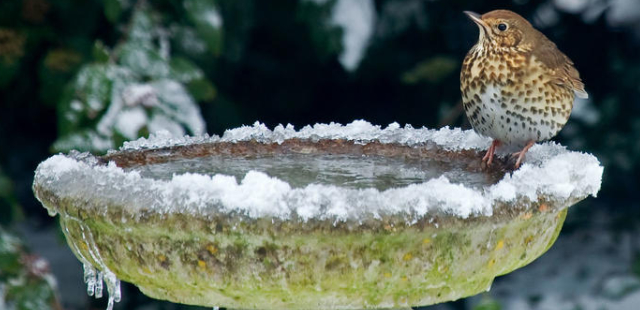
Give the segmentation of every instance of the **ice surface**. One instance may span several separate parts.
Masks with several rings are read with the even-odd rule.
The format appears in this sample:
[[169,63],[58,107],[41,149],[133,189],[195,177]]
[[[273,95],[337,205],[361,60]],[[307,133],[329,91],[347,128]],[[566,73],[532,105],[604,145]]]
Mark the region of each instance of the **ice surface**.
[[[283,177],[279,178],[264,172],[249,170],[237,178],[231,175],[176,172],[173,176],[159,179],[145,176],[145,172],[124,170],[111,163],[103,167],[80,159],[76,156],[55,155],[38,166],[35,182],[65,197],[79,197],[99,202],[95,205],[127,205],[127,213],[136,214],[138,210],[150,208],[160,213],[188,213],[199,214],[234,213],[254,218],[269,217],[284,219],[312,219],[343,221],[390,215],[400,215],[413,222],[433,212],[441,212],[464,218],[474,215],[491,215],[495,202],[510,202],[523,197],[537,202],[538,196],[562,202],[598,194],[603,168],[593,155],[569,151],[554,143],[545,143],[531,148],[522,167],[495,184],[477,187],[468,184],[452,182],[446,175],[426,178],[418,182],[391,188],[379,189],[375,187],[357,188],[318,183],[296,184]],[[446,128],[435,130],[406,126],[402,128],[396,122],[383,129],[364,121],[356,121],[345,126],[338,124],[319,124],[304,127],[297,131],[291,125],[275,127],[272,131],[260,123],[229,130],[221,137],[199,137],[167,138],[161,134],[127,144],[122,148],[127,150],[204,142],[226,141],[231,142],[253,140],[265,143],[282,142],[286,139],[295,138],[316,140],[325,139],[344,139],[362,143],[375,141],[408,145],[422,145],[429,142],[450,150],[475,149],[486,148],[491,141],[470,131]]]
[[332,155],[279,154],[279,155],[265,155],[246,157],[226,155],[217,155],[194,158],[183,158],[161,163],[129,167],[124,171],[137,171],[145,178],[171,180],[174,175],[188,173],[196,173],[212,176],[219,174],[234,176],[238,180],[242,180],[249,171],[257,171],[282,180],[286,180],[292,188],[300,188],[311,184],[338,185],[342,187],[355,189],[372,188],[383,190],[424,182],[443,175],[453,183],[462,183],[474,189],[493,184],[499,176],[489,176],[481,171],[471,172],[465,170],[466,162],[442,162],[431,159],[413,159],[379,156],[345,155],[330,154]]

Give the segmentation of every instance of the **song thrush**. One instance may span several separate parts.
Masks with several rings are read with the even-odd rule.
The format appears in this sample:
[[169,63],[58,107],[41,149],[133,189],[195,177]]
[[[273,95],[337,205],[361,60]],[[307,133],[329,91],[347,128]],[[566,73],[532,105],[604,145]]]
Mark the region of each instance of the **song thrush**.
[[520,166],[528,149],[538,141],[548,140],[556,135],[566,123],[573,107],[574,95],[583,98],[588,96],[578,73],[570,59],[558,49],[556,45],[518,14],[507,10],[497,10],[481,15],[467,11],[463,12],[478,25],[480,31],[478,42],[471,48],[463,62],[461,73],[461,88],[463,105],[467,116],[474,130],[480,134],[494,139],[483,159],[490,166],[497,147],[503,144],[523,147],[521,151],[512,155],[517,156],[515,168]]

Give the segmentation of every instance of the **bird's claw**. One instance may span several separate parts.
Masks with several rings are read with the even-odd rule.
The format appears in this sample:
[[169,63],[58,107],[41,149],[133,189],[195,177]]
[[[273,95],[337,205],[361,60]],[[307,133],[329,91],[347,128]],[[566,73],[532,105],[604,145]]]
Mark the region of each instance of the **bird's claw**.
[[492,164],[492,163],[496,148],[501,145],[501,142],[498,140],[493,140],[491,145],[482,159],[482,162],[486,162],[488,167],[489,166]]
[[526,154],[531,147],[536,143],[532,140],[527,143],[521,151],[513,153],[510,155],[513,157],[517,156],[517,158],[516,162],[514,166],[514,170],[519,168],[521,165],[524,159]]

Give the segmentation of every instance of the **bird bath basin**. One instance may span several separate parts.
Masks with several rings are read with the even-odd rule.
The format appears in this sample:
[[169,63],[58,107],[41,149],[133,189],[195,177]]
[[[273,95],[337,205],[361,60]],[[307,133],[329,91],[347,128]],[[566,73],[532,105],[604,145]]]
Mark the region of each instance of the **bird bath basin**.
[[569,151],[554,143],[533,146],[522,168],[510,173],[501,160],[489,168],[480,167],[481,150],[491,142],[470,131],[444,128],[440,130],[418,129],[392,124],[383,129],[360,120],[347,125],[319,124],[296,131],[290,126],[269,130],[261,123],[227,131],[223,136],[172,138],[160,135],[130,143],[104,156],[76,153],[53,156],[38,166],[33,186],[35,194],[52,215],[58,214],[70,248],[83,263],[89,294],[101,295],[103,279],[109,291],[110,305],[119,299],[119,279],[132,283],[150,297],[181,303],[206,306],[251,309],[340,309],[395,308],[427,305],[469,296],[489,289],[494,278],[530,263],[552,246],[566,217],[567,207],[599,191],[602,172],[599,162],[591,155]]

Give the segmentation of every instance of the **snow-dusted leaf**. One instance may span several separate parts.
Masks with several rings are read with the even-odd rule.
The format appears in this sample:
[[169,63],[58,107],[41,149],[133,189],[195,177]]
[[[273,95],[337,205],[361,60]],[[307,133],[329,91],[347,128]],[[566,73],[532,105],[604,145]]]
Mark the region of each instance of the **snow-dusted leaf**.
[[97,133],[93,130],[82,130],[84,131],[79,131],[62,136],[55,141],[52,148],[57,152],[67,152],[71,150],[88,150],[100,152],[104,152],[115,147],[113,140],[109,137],[105,137]]
[[7,310],[15,309],[26,310],[55,309],[54,305],[59,304],[56,282],[49,269],[49,262],[43,258],[29,252],[22,241],[14,235],[9,233],[0,226],[0,309]]
[[151,118],[148,125],[148,129],[150,133],[164,132],[168,132],[173,137],[183,137],[186,133],[184,127],[180,123],[164,114],[160,113],[155,113]]
[[214,99],[217,95],[217,91],[215,87],[208,79],[203,78],[201,79],[193,80],[187,84],[187,88],[189,92],[194,98],[197,101],[210,101]]
[[129,140],[137,139],[139,137],[139,133],[142,128],[146,126],[149,121],[145,109],[139,106],[136,107],[122,110],[116,119],[114,126],[114,130],[125,138]]
[[202,56],[207,50],[207,46],[203,39],[199,37],[193,27],[179,25],[175,25],[171,27],[172,38],[177,49],[178,49],[183,53],[188,55],[197,56]]
[[184,1],[183,4],[189,18],[191,22],[195,24],[196,31],[200,37],[204,40],[207,45],[208,49],[216,55],[220,54],[222,50],[222,32],[223,20],[214,0],[202,0],[200,1]]
[[[168,40],[170,33],[163,29],[154,12],[142,6],[135,9],[132,18],[127,39],[114,48],[114,55],[98,41],[94,48],[95,59],[104,63],[87,65],[78,74],[59,104],[60,118],[59,124],[61,137],[54,145],[54,149],[61,151],[75,149],[86,151],[102,152],[119,145],[126,140],[133,140],[142,135],[165,129],[174,135],[183,135],[187,133],[198,135],[205,133],[205,124],[200,114],[199,108],[185,84],[201,81],[197,94],[203,98],[212,98],[216,91],[205,78],[202,70],[186,58],[171,58]],[[115,58],[117,65],[108,61]]]
[[152,17],[151,12],[143,9],[135,9],[133,14],[129,28],[128,39],[131,42],[135,42],[141,45],[151,45],[157,26],[154,22]]
[[59,130],[62,135],[68,134],[90,124],[95,124],[102,114],[107,108],[111,101],[112,86],[115,81],[122,81],[122,83],[127,83],[133,81],[133,76],[130,71],[115,65],[93,64],[82,68],[65,92],[58,106],[59,116]]
[[146,84],[132,84],[128,85],[124,88],[120,94],[125,106],[135,106],[140,105],[148,107],[159,105],[155,89],[151,85],[144,83]]
[[134,41],[130,41],[121,46],[119,57],[119,63],[123,66],[128,68],[137,74],[141,77],[160,78],[168,77],[171,70],[169,64],[154,47],[138,43]]
[[122,1],[120,0],[105,0],[103,1],[104,7],[104,14],[108,21],[115,24],[118,20],[121,15],[123,10]]
[[311,44],[321,61],[326,61],[332,59],[343,51],[343,31],[342,27],[332,22],[332,16],[336,6],[337,0],[332,1],[320,0],[300,1],[296,14],[296,20],[307,25],[308,33]]
[[203,79],[204,75],[201,69],[197,67],[194,63],[187,59],[182,57],[174,57],[169,61],[171,72],[170,77],[180,82],[187,83],[194,80]]
[[[119,145],[125,140],[133,140],[146,133],[151,133],[161,130],[166,130],[177,137],[188,133],[199,136],[205,132],[205,123],[200,113],[199,107],[184,86],[175,80],[159,80],[148,83],[139,83],[129,79],[115,79],[111,81],[109,102],[95,122],[91,123],[76,122],[78,126],[58,140],[54,145],[55,151],[67,151],[73,149],[102,152]],[[81,118],[86,111],[82,102],[74,98],[69,104],[69,110],[75,112],[74,117]]]
[[160,102],[158,109],[169,118],[175,120],[187,128],[190,133],[194,135],[202,135],[205,131],[205,123],[201,115],[199,107],[187,91],[183,85],[173,80],[158,80],[150,83],[156,91],[157,96]]
[[104,63],[108,62],[110,57],[110,53],[109,49],[105,46],[103,42],[99,40],[96,40],[94,44],[92,51],[93,60],[96,62],[100,63]]

